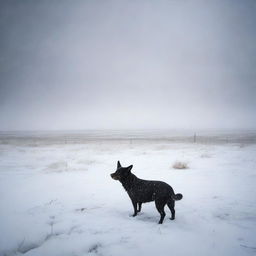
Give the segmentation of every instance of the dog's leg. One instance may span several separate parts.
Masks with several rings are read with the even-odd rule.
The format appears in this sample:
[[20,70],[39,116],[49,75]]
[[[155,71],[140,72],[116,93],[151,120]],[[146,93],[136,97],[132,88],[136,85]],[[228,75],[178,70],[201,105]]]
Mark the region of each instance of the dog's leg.
[[157,209],[161,216],[159,222],[159,224],[162,224],[166,214],[165,215],[164,208],[165,204],[167,203],[162,200],[156,200],[155,203]]
[[138,211],[136,212],[140,212],[141,211],[142,203],[143,202],[139,202],[138,205]]
[[173,200],[169,200],[167,203],[168,206],[171,212],[171,220],[174,220],[175,218],[175,208],[174,210],[175,205],[175,201]]
[[134,208],[134,214],[131,216],[135,217],[137,214],[137,202],[133,200],[132,199],[132,203]]

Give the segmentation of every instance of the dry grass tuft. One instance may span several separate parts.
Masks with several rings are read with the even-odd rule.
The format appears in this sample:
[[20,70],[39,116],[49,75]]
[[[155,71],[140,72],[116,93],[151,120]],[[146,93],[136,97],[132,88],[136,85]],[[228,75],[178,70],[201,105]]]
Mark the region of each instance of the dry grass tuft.
[[189,168],[187,163],[186,162],[176,161],[173,165],[172,167],[175,169],[188,169]]

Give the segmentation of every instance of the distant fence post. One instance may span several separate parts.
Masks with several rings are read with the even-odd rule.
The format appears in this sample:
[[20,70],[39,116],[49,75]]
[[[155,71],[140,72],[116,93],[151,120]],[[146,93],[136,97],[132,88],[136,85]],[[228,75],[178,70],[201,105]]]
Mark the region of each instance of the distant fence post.
[[196,143],[196,133],[194,133],[194,143]]

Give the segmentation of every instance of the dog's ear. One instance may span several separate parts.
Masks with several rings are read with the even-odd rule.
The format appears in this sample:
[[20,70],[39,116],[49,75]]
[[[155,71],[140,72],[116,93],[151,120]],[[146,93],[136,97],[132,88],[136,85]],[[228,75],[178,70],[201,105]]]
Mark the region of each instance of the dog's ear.
[[119,161],[117,163],[117,169],[121,167],[121,165]]
[[127,167],[127,171],[130,172],[131,172],[131,170],[133,167],[133,165],[131,165]]

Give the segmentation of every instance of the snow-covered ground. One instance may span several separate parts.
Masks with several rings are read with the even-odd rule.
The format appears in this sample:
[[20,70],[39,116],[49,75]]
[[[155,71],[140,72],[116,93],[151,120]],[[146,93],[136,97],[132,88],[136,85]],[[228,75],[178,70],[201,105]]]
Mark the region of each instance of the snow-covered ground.
[[[66,256],[99,255],[109,256],[152,255],[203,255],[218,255],[229,256],[256,255],[256,145],[224,144],[174,143],[163,141],[126,141],[110,140],[108,141],[91,141],[81,144],[22,145],[0,144],[0,255]],[[129,216],[134,212],[130,200],[120,183],[110,178],[110,173],[115,171],[117,159],[125,166],[133,164],[133,173],[140,178],[165,181],[173,187],[176,193],[182,193],[184,198],[176,203],[176,220],[169,220],[170,210],[166,207],[166,217],[162,226],[158,224],[159,215],[153,203],[143,204],[141,213],[135,218]],[[176,160],[188,163],[189,169],[173,169],[172,166]]]

